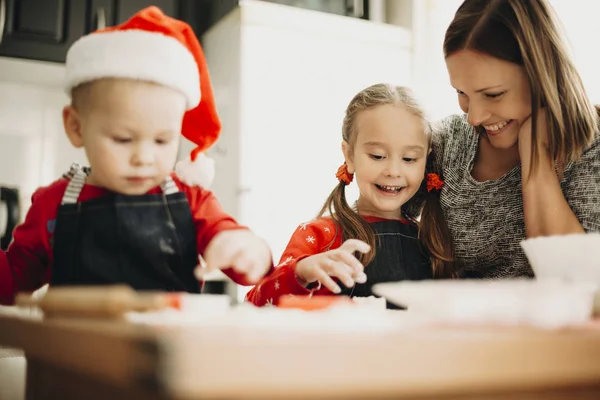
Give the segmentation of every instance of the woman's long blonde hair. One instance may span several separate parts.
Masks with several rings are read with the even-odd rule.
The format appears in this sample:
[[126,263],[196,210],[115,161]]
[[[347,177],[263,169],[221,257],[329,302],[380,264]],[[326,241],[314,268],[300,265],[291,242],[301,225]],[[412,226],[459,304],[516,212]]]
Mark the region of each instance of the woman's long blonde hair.
[[[446,278],[454,275],[454,251],[451,238],[439,200],[439,195],[437,191],[428,192],[425,178],[418,192],[410,202],[412,206],[403,208],[404,217],[416,221],[420,213],[419,230],[419,237],[422,243],[431,255],[433,273],[435,277]],[[375,84],[359,92],[351,101],[346,110],[342,128],[342,137],[353,149],[356,142],[356,117],[362,111],[383,105],[396,105],[404,108],[422,119],[424,132],[428,137],[431,148],[431,128],[422,109],[408,88],[384,84]],[[351,208],[347,202],[345,192],[346,183],[340,182],[332,191],[318,215],[319,218],[329,212],[344,240],[352,238],[362,240],[371,246],[370,252],[359,256],[360,261],[366,266],[372,261],[376,253],[376,237],[372,227]],[[431,162],[434,154],[430,154],[427,165],[426,174],[431,171]]]
[[578,74],[569,55],[551,6],[546,0],[465,0],[459,8],[446,32],[443,46],[445,58],[463,49],[472,50],[523,66],[528,77],[531,93],[532,127],[532,158],[534,169],[541,150],[537,140],[537,116],[541,107],[546,107],[549,153],[556,162],[560,175],[569,163],[580,159],[583,153],[591,144],[598,128],[598,112],[589,99]]

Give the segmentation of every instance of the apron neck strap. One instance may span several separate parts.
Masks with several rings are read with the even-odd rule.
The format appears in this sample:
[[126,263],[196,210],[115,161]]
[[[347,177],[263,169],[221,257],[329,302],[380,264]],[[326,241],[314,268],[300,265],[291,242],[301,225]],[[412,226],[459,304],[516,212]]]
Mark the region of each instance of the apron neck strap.
[[62,199],[61,205],[69,204],[73,204],[77,203],[79,196],[84,185],[87,177],[87,171],[82,167],[78,164],[72,164],[70,170],[62,177],[69,179],[69,182]]
[[164,181],[161,185],[161,189],[164,195],[170,195],[179,192],[179,188],[178,187],[170,175],[167,175]]
[[[79,196],[85,184],[85,181],[89,173],[90,169],[85,167],[82,167],[78,164],[72,164],[70,170],[62,176],[62,177],[70,180],[62,199],[61,205],[68,204],[77,204]],[[161,189],[164,195],[170,195],[179,192],[179,188],[178,187],[170,175],[167,175],[164,181],[161,185]]]

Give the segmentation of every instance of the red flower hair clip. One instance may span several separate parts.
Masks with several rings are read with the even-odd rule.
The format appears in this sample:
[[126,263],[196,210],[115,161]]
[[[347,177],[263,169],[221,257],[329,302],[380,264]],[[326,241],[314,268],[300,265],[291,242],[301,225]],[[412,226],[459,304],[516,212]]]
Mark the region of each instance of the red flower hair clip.
[[347,164],[345,163],[338,168],[337,174],[336,172],[336,177],[339,181],[344,183],[345,185],[349,185],[353,180],[353,174],[349,173],[347,168]]
[[428,173],[426,177],[427,192],[431,192],[433,190],[438,190],[438,191],[442,189],[444,185],[444,182],[437,173]]

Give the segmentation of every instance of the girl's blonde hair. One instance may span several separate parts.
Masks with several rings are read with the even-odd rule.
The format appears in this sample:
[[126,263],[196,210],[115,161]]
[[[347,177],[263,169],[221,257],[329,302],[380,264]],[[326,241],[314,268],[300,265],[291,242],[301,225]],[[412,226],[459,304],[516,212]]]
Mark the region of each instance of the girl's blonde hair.
[[546,0],[465,0],[459,8],[446,32],[443,46],[445,58],[463,49],[472,50],[523,66],[528,77],[531,92],[532,126],[532,165],[536,165],[535,161],[539,156],[541,149],[536,139],[537,116],[541,107],[546,107],[549,153],[556,161],[559,173],[563,172],[568,163],[579,160],[584,150],[590,146],[598,128],[598,112],[588,98],[579,75],[571,60],[554,15],[553,9]]
[[[428,192],[425,178],[417,194],[410,201],[411,207],[403,207],[403,213],[405,218],[416,221],[420,212],[421,216],[419,223],[419,237],[422,243],[431,255],[433,273],[435,277],[451,277],[454,273],[454,251],[450,234],[439,201],[439,195],[437,191]],[[431,127],[425,116],[424,112],[408,88],[386,84],[376,84],[361,91],[352,99],[346,110],[342,128],[342,137],[353,149],[357,139],[356,123],[357,115],[362,111],[383,105],[396,105],[404,108],[422,119],[424,132],[427,136],[431,148]],[[351,238],[362,240],[371,246],[370,252],[359,256],[360,261],[366,266],[372,261],[376,253],[376,237],[372,227],[351,208],[347,202],[345,194],[345,183],[340,182],[333,190],[324,204],[317,217],[321,217],[329,212],[344,240]],[[431,161],[434,155],[430,154],[425,173],[431,172]]]

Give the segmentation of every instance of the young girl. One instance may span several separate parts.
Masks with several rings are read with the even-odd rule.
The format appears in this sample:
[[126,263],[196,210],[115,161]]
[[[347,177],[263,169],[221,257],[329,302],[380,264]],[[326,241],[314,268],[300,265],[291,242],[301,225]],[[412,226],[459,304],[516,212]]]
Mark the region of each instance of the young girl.
[[[332,192],[315,220],[300,225],[293,235],[275,271],[265,278],[248,293],[247,300],[258,306],[269,304],[277,305],[280,297],[287,294],[340,294],[352,297],[367,297],[372,295],[372,285],[383,282],[453,277],[454,271],[454,255],[438,197],[443,183],[438,175],[430,172],[428,163],[431,141],[431,131],[423,112],[408,89],[384,84],[376,84],[361,91],[351,101],[346,111],[342,129],[342,148],[345,161],[336,174],[339,183]],[[353,208],[348,205],[345,196],[345,188],[355,177],[361,194]],[[411,198],[410,207],[404,206]]]

